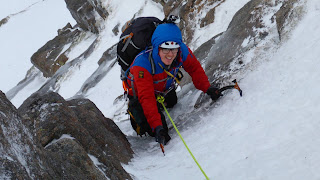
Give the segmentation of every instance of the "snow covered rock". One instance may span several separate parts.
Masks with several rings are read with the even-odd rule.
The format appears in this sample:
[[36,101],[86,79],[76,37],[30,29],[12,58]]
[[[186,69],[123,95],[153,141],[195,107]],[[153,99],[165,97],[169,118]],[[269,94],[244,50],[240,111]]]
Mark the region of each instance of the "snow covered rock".
[[37,148],[30,130],[23,124],[22,119],[17,110],[0,90],[0,163],[0,179],[33,179],[37,177],[37,179],[47,179],[50,173],[50,171],[45,171],[44,165],[41,161],[42,157],[41,155],[41,151]]
[[[209,81],[221,87],[226,85],[234,79],[233,75],[238,73],[243,69],[248,67],[260,59],[259,55],[263,55],[266,50],[280,44],[282,40],[280,35],[286,33],[283,27],[290,26],[299,20],[293,18],[295,14],[303,12],[302,7],[298,4],[302,1],[290,1],[286,0],[276,1],[251,0],[235,14],[226,31],[212,38],[208,41],[200,46],[195,52],[196,55],[205,68],[205,71],[208,76]],[[251,61],[246,62],[243,60],[245,55],[251,51],[252,56]],[[202,104],[201,99],[208,101],[208,98],[203,98],[206,94],[201,94],[197,101],[198,101],[197,105]]]
[[[236,13],[228,27],[228,29],[213,43],[209,53],[208,53],[206,58],[200,60],[205,63],[205,70],[211,81],[216,80],[222,82],[229,78],[233,73],[237,72],[249,62],[242,62],[243,55],[255,47],[262,46],[257,50],[265,48],[273,47],[281,42],[280,34],[283,24],[291,17],[287,15],[295,8],[299,8],[299,6],[294,6],[295,3],[299,3],[299,1],[289,1],[285,0],[272,2],[273,1],[256,0],[252,0]],[[228,71],[227,75],[224,73]],[[257,58],[253,58],[253,60]]]
[[302,16],[305,12],[304,6],[305,2],[297,0],[292,0],[290,1],[284,1],[279,11],[275,14],[276,18],[277,27],[279,35],[281,40],[286,36],[292,27],[292,26],[296,25],[296,23],[300,21]]
[[71,13],[73,18],[75,19],[77,23],[82,29],[86,31],[90,31],[96,34],[99,33],[99,22],[106,18],[108,16],[108,12],[106,10],[102,5],[100,0],[65,0],[67,7]]
[[[86,160],[82,158],[88,154],[96,158],[98,163],[94,164],[101,170],[101,172],[112,179],[125,179],[130,177],[122,167],[120,163],[128,163],[132,156],[132,151],[129,143],[123,134],[113,121],[104,117],[103,115],[92,102],[86,99],[71,100],[67,102],[58,94],[53,92],[42,95],[36,93],[29,97],[21,106],[19,110],[23,117],[25,122],[33,132],[34,138],[37,139],[46,150],[52,150],[55,152],[56,146],[73,147],[74,149],[70,151],[77,151],[80,153],[73,152],[71,157],[66,155],[70,152],[66,147],[64,151],[59,150],[58,157],[63,156],[69,160],[60,163],[63,168],[69,169],[68,176],[72,177],[73,174],[84,173],[90,169],[82,170],[75,167],[84,168],[77,165],[78,163],[86,163]],[[77,143],[68,144],[69,141],[63,143],[57,144],[65,135]],[[53,169],[61,170],[59,166]]]
[[3,18],[1,21],[0,19],[0,27],[8,22],[8,21],[10,17],[5,17],[7,18]]
[[79,29],[73,29],[70,24],[68,24],[63,28],[59,30],[58,31],[58,35],[53,39],[49,41],[35,53],[33,54],[31,58],[31,62],[42,72],[45,77],[52,77],[57,70],[67,62],[69,58],[68,58],[66,54],[70,48],[72,43],[79,39],[81,32]]
[[191,43],[194,36],[194,30],[200,26],[200,29],[214,22],[215,20],[215,9],[225,2],[225,0],[191,0],[185,1],[181,0],[177,1],[172,1],[170,0],[166,2],[160,1],[163,6],[164,11],[166,18],[170,14],[179,15],[181,21],[179,25],[181,29],[183,34],[184,40],[187,44]]
[[112,120],[105,118],[103,115],[92,102],[86,99],[79,99],[66,101],[57,93],[50,93],[42,95],[35,93],[24,102],[18,110],[14,107],[2,92],[0,94],[0,155],[0,179],[109,179],[131,179],[130,175],[123,169],[121,163],[127,164],[131,160],[133,152],[125,136],[115,124]]

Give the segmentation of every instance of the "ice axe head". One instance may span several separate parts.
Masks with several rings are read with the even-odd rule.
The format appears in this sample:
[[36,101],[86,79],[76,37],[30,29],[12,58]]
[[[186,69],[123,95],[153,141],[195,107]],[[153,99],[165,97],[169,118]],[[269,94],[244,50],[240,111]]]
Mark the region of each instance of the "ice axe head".
[[238,90],[240,94],[241,97],[242,95],[242,91],[239,86],[235,78],[232,82],[235,83],[234,88]]

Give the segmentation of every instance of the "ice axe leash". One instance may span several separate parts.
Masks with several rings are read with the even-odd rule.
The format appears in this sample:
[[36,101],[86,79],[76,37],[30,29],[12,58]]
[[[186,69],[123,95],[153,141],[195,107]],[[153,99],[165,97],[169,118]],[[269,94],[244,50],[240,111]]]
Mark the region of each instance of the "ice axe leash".
[[241,97],[242,95],[242,91],[239,86],[235,78],[232,82],[236,84],[232,85],[231,85],[220,88],[218,91],[220,93],[228,89],[237,89],[239,92]]
[[[184,144],[190,154],[195,162],[198,166],[201,171],[206,178],[208,180],[209,180],[209,179],[194,156],[188,147],[186,143],[180,133],[172,119],[167,110],[164,104],[164,97],[160,95],[157,98],[157,100],[163,107],[171,122],[174,128],[178,134],[180,138]],[[163,152],[164,154],[164,151],[162,148]],[[161,144],[160,145],[161,147]]]

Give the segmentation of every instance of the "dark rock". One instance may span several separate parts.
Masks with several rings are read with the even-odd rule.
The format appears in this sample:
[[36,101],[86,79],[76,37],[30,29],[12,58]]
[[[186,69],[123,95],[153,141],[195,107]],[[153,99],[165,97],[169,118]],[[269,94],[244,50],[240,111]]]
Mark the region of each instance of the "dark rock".
[[[90,56],[94,51],[99,42],[99,37],[96,37],[96,38],[86,50],[81,54],[77,57],[73,59],[68,63],[64,65],[50,78],[48,79],[38,91],[39,93],[44,94],[52,91],[52,89],[56,89],[58,85],[59,88],[60,87],[59,83],[59,79],[65,77],[73,67],[78,65],[80,64]],[[73,51],[71,50],[76,47],[77,43],[81,42],[81,40],[78,40],[74,42],[73,43],[67,52]],[[84,32],[79,35],[81,39],[81,37],[86,36],[86,33]],[[91,80],[86,80],[89,81]]]
[[63,29],[59,29],[58,32],[59,35],[57,36],[52,40],[48,42],[35,53],[31,56],[31,61],[34,65],[36,67],[42,72],[45,77],[52,77],[56,71],[68,61],[68,57],[64,54],[67,51],[63,52],[62,51],[66,45],[75,41],[79,36],[81,32],[80,30],[76,29],[72,29],[71,25],[67,24]]
[[47,179],[52,177],[52,172],[44,167],[46,165],[40,159],[44,159],[40,150],[36,147],[37,143],[33,139],[33,137],[30,130],[22,123],[22,119],[18,113],[17,109],[16,109],[1,91],[0,92],[0,156],[0,173],[2,178],[13,179],[35,179],[36,176],[38,180],[39,179]]
[[224,33],[219,33],[219,34],[215,36],[206,42],[204,43],[198,48],[194,51],[194,54],[200,61],[206,58],[212,47],[216,42],[216,38],[217,39]]
[[0,93],[0,161],[0,171],[1,177],[11,179],[100,179],[131,179],[130,175],[123,169],[120,163],[128,163],[132,157],[133,152],[126,138],[112,120],[105,118],[103,115],[92,102],[86,99],[77,99],[67,102],[61,96],[56,93],[50,93],[43,95],[35,93],[25,101],[18,111],[1,91]]
[[[94,87],[107,75],[117,62],[115,58],[116,58],[116,45],[118,44],[115,44],[103,53],[102,57],[100,58],[98,62],[99,66],[91,76],[85,81],[80,89],[76,94],[74,97],[75,98],[81,98],[85,96],[85,95],[88,91],[89,90]],[[111,63],[109,62],[112,61]]]
[[[71,14],[81,28],[86,31],[90,31],[93,33],[98,34],[99,32],[99,28],[97,23],[102,20],[107,18],[108,14],[109,15],[105,8],[102,6],[100,1],[94,0],[65,0],[67,7],[71,13]],[[97,13],[100,16],[96,16]]]
[[[66,151],[55,151],[60,148],[54,146],[73,147],[71,151],[72,161],[64,161],[57,164],[62,164],[58,167],[51,167],[61,175],[61,167],[69,168],[68,175],[64,174],[62,176],[74,177],[81,177],[80,171],[85,178],[87,174],[91,177],[100,177],[102,174],[96,174],[95,170],[88,161],[88,157],[84,158],[85,154],[89,154],[97,158],[100,163],[99,167],[105,175],[112,179],[132,179],[122,167],[120,163],[128,163],[131,158],[133,153],[128,142],[125,137],[113,121],[104,117],[103,115],[91,101],[84,99],[80,99],[72,100],[68,102],[63,99],[59,94],[51,92],[43,95],[36,93],[31,96],[23,103],[19,109],[20,113],[24,119],[24,123],[32,130],[35,139],[40,142],[45,149],[51,152],[47,162],[49,164],[55,164],[53,160],[70,156],[68,148],[64,148]],[[60,138],[66,134],[75,139],[56,145],[55,140]],[[77,163],[84,163],[83,166],[78,166]],[[72,141],[72,145],[67,143]]]
[[79,121],[83,127],[85,127],[89,133],[94,139],[101,149],[103,149],[114,156],[118,159],[123,163],[128,163],[132,156],[133,152],[128,141],[125,136],[118,127],[111,119],[105,118],[101,111],[96,107],[94,103],[87,99],[76,99],[68,102],[71,107],[78,107],[76,108],[72,108],[75,113],[78,117]]
[[[209,40],[203,44],[198,48],[194,51],[194,54],[200,62],[200,63],[204,63],[204,61],[203,60],[207,57],[209,52],[210,52],[212,46],[215,44],[216,40],[222,33],[220,33]],[[180,82],[180,86],[182,87],[187,84],[192,82],[192,78],[191,77],[188,73],[183,70],[185,69],[181,69],[181,73],[182,72],[184,77],[182,79]]]
[[[216,86],[220,87],[227,84],[222,83],[228,83],[228,79],[232,72],[237,70],[230,70],[230,64],[235,61],[238,61],[238,63],[243,65],[241,59],[241,55],[254,46],[269,33],[265,31],[261,33],[261,31],[257,32],[253,31],[253,29],[261,29],[265,26],[262,22],[261,18],[263,18],[263,10],[270,6],[267,1],[261,0],[251,0],[235,14],[226,31],[213,42],[207,42],[208,44],[198,48],[196,52],[205,52],[206,54],[198,57],[200,62],[204,63],[205,71],[208,76],[210,82]],[[197,108],[209,101],[209,100],[203,92],[198,98],[196,103],[194,107]],[[242,44],[247,37],[252,37],[254,43],[249,44],[243,47]],[[210,44],[212,45],[210,48]]]
[[[300,0],[292,0],[288,1],[284,1],[279,11],[275,14],[276,18],[277,27],[280,38],[287,32],[284,31],[284,27],[286,27],[286,22],[287,22],[295,18],[299,17],[299,15],[303,12],[302,8],[296,7],[294,10],[294,4],[298,2]],[[295,15],[298,14],[298,16]]]
[[[210,52],[206,60],[206,66],[205,70],[207,74],[214,74],[214,70],[215,71],[219,69],[226,70],[231,62],[241,53],[245,52],[245,51],[251,47],[243,47],[241,46],[245,38],[251,37],[264,38],[265,34],[258,35],[253,31],[253,27],[260,28],[264,26],[261,22],[261,13],[265,5],[265,1],[261,0],[253,0],[248,3],[236,13],[229,25],[227,31],[222,34],[221,36],[211,48]],[[208,78],[212,81],[218,79],[218,77],[211,76]],[[254,11],[256,13],[249,13]]]
[[194,33],[194,29],[199,27],[198,26],[198,21],[195,19],[198,18],[198,14],[202,11],[204,7],[207,7],[212,5],[217,2],[217,5],[211,9],[210,9],[206,15],[203,19],[199,19],[200,23],[200,27],[204,27],[214,22],[215,15],[214,17],[215,8],[221,5],[226,0],[188,0],[187,2],[182,0],[175,1],[171,0],[170,0],[166,2],[162,1],[157,1],[155,2],[159,2],[164,5],[163,6],[164,12],[166,17],[171,14],[178,15],[181,19],[179,26],[182,32],[184,40],[185,43],[188,44],[192,41]]
[[[27,172],[25,168],[21,165],[19,161],[16,160],[12,161],[11,159],[0,157],[0,163],[1,161],[0,170],[1,178],[8,179],[26,180],[31,180],[31,177],[29,177]],[[3,138],[5,137],[0,137]]]
[[277,27],[280,32],[283,27],[285,23],[286,17],[288,17],[290,12],[293,7],[293,4],[299,0],[290,0],[292,1],[288,1],[284,2],[279,11],[275,14],[276,16]]
[[[277,27],[265,27],[264,21],[266,10],[269,14],[280,2],[279,0],[275,2],[271,1],[257,0],[251,0],[235,14],[227,29],[214,43],[209,43],[208,47],[200,47],[197,51],[202,53],[206,53],[206,55],[199,55],[199,60],[204,63],[205,71],[208,76],[210,82],[218,86],[227,85],[230,77],[246,65],[242,59],[243,55],[249,50],[259,45],[262,40],[271,35],[270,39],[272,39],[272,44],[262,46],[267,49],[268,48],[276,45],[275,43],[281,43],[280,35],[273,32],[280,28],[291,17],[286,14],[295,10],[288,10],[295,6],[290,3],[299,2],[297,1],[281,1],[285,3],[283,5],[278,12],[274,12],[274,14],[270,20],[273,24],[276,16]],[[208,98],[202,98],[206,95],[202,94],[197,101],[202,101],[201,99],[205,99],[204,101],[208,101]],[[247,37],[250,41],[246,44],[242,44]],[[231,62],[232,63],[239,66],[230,67]],[[198,105],[204,102],[196,103]],[[210,47],[210,51],[208,52],[209,47]],[[288,8],[283,8],[288,6]],[[299,8],[297,8],[299,12]]]
[[70,12],[72,16],[80,27],[81,28],[86,31],[90,31],[94,33],[98,33],[98,27],[95,26],[96,21],[94,13],[94,9],[91,5],[87,0],[65,0],[65,1]]
[[6,16],[8,17],[2,19],[0,22],[0,27],[8,22],[10,18],[10,16]]
[[[275,29],[270,29],[266,28],[262,18],[265,18],[264,14],[267,9],[271,9],[278,5],[279,2],[272,2],[260,0],[251,0],[242,8],[236,13],[229,25],[227,30],[221,36],[211,48],[210,52],[207,56],[205,70],[207,74],[214,75],[208,78],[212,81],[219,81],[221,82],[228,77],[222,78],[217,72],[230,71],[229,66],[232,61],[237,61],[237,63],[243,65],[243,61],[241,59],[241,55],[248,51],[250,49],[259,44],[259,42],[269,36],[271,31],[277,30]],[[284,1],[282,7],[274,15],[270,20],[274,22],[274,17],[276,17],[278,32],[289,17],[290,16],[286,15],[290,11],[292,11],[293,3],[298,2],[297,0],[292,1]],[[246,38],[250,38],[250,43],[244,46],[242,44]],[[258,29],[260,31],[254,31],[254,29]],[[280,33],[279,36],[273,38],[280,38]],[[280,39],[277,40],[280,42]]]
[[25,124],[32,130],[35,137],[40,144],[44,147],[48,144],[54,139],[58,139],[64,134],[69,134],[74,131],[81,130],[83,129],[76,129],[77,117],[73,112],[68,106],[65,101],[59,94],[53,93],[46,94],[42,96],[37,93],[35,93],[27,99],[24,102],[19,108],[19,112],[22,116]]
[[216,8],[212,9],[206,14],[205,18],[201,20],[200,28],[202,28],[209,24],[213,23],[215,18],[214,13],[215,15],[215,9]]
[[105,51],[100,59],[99,58],[98,64],[100,65],[105,61],[109,61],[115,58],[116,58],[117,54],[116,50],[117,46],[117,44],[114,45]]
[[99,180],[102,179],[106,179],[104,173],[100,171],[96,167],[92,160],[89,158],[88,154],[83,147],[73,140],[68,138],[64,138],[50,145],[47,146],[46,149],[50,155],[46,161],[49,161],[56,174],[58,174],[61,179],[95,179]]
[[58,29],[58,36],[61,35],[69,33],[72,28],[73,30],[73,28],[69,22],[64,28],[60,29]]
[[119,28],[120,24],[118,23],[112,30],[112,31],[116,37],[119,33]]
[[163,6],[167,3],[167,0],[153,0],[154,2],[159,3]]
[[88,0],[88,1],[95,9],[100,16],[104,19],[106,19],[107,18],[109,14],[102,4],[102,1],[100,0]]

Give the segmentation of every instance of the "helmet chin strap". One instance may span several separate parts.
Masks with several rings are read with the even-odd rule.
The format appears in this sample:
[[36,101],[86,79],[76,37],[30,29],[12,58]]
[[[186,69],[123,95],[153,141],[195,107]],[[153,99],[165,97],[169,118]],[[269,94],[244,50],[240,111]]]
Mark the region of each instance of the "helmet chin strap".
[[171,65],[172,64],[168,65],[164,65],[164,69],[167,70],[169,70]]
[[177,57],[175,57],[175,58],[171,64],[169,65],[165,65],[165,63],[163,68],[166,70],[169,70],[174,63],[176,63],[177,59]]

